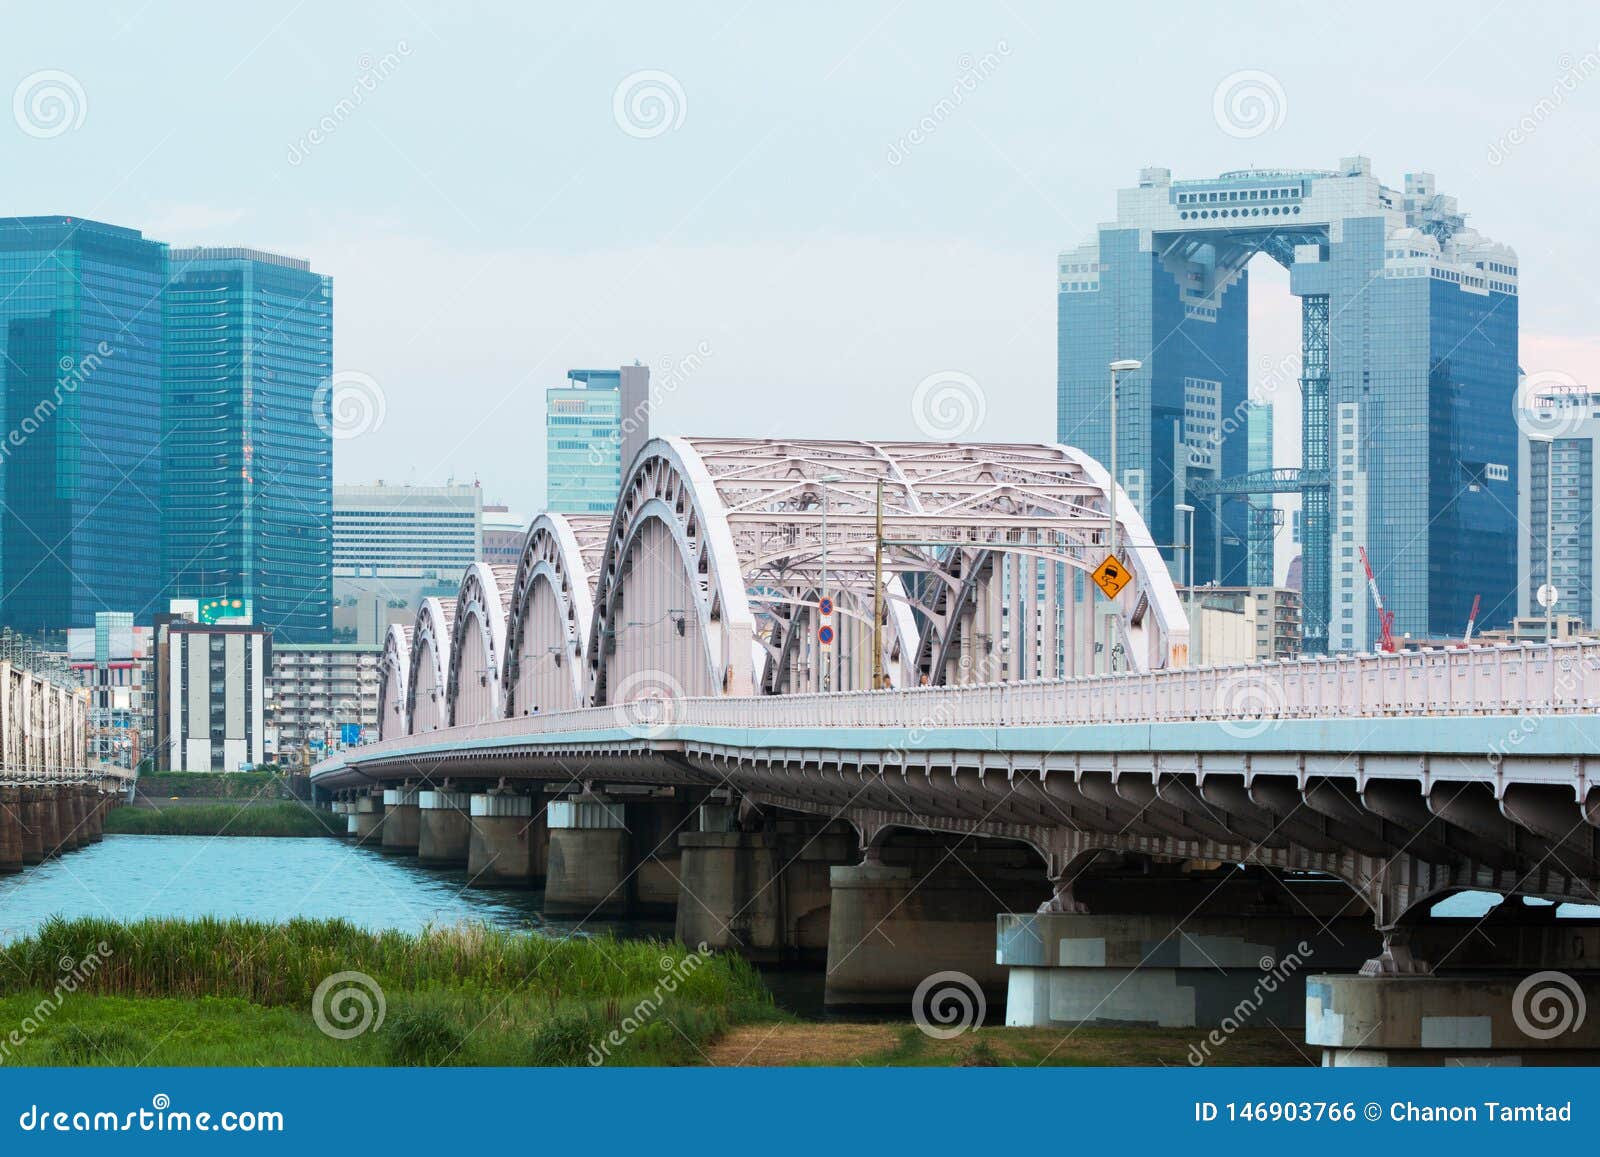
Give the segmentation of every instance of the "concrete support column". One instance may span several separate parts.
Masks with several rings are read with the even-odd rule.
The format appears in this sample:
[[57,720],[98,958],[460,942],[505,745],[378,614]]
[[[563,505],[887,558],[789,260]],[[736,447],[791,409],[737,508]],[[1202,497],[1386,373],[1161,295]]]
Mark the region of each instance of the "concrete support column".
[[61,801],[61,793],[59,789],[52,787],[40,789],[40,824],[46,857],[55,857],[62,854],[64,836],[67,829],[67,815]]
[[84,846],[89,842],[85,828],[86,808],[82,789],[77,786],[71,786],[64,789],[60,798],[61,803],[63,828],[62,839],[62,851],[70,851]]
[[381,831],[382,835],[381,846],[386,850],[401,852],[414,852],[418,849],[420,834],[420,813],[418,805],[418,791],[412,788],[384,789],[383,798],[385,813]]
[[999,915],[996,959],[1009,971],[1005,1022],[1012,1026],[1057,1027],[1086,1024],[1197,1028],[1226,1027],[1228,1022],[1286,1027],[1303,1025],[1306,978],[1314,968],[1358,968],[1379,942],[1368,917],[1342,917],[1324,922],[1312,917],[1128,914],[1027,913]]
[[[855,836],[847,827],[822,829],[815,823],[780,821],[771,830],[759,832],[708,830],[682,832],[679,837],[681,890],[678,902],[675,935],[682,943],[738,952],[759,962],[826,959],[831,900],[830,867],[851,863],[857,856]],[[724,827],[728,807],[701,807],[702,827]]]
[[43,861],[47,855],[46,841],[49,836],[47,829],[47,816],[42,799],[43,789],[30,787],[20,789],[19,813],[23,850],[23,860],[25,864],[37,864]]
[[547,808],[549,835],[548,865],[543,909],[546,916],[624,915],[631,910],[632,890],[628,874],[629,842],[622,804],[604,797],[591,795],[576,799],[552,801]]
[[534,798],[528,795],[497,791],[472,795],[470,807],[470,833],[468,863],[469,884],[479,887],[532,887],[543,880],[548,857],[548,832],[541,798],[537,816]]
[[645,798],[627,803],[625,814],[629,836],[630,879],[632,890],[632,911],[635,915],[674,917],[680,899],[681,879],[679,835],[691,824],[690,805],[676,799]]
[[370,794],[357,799],[355,807],[355,825],[353,833],[358,843],[377,843],[381,838],[379,830],[384,818],[384,808],[382,795]]
[[21,811],[21,788],[0,788],[0,874],[20,871],[23,866],[23,841]]
[[90,843],[100,843],[104,837],[104,819],[106,808],[106,798],[97,787],[85,788],[85,830]]
[[830,869],[831,898],[825,1005],[893,1007],[907,1010],[919,985],[933,973],[956,970],[972,978],[996,1006],[1005,999],[1006,969],[995,960],[994,923],[1000,912],[1023,906],[1032,908],[1048,898],[1051,890],[1035,855],[1013,847],[979,848],[952,854],[946,845],[932,841],[884,850],[881,860]]
[[1545,970],[1534,972],[1399,976],[1313,975],[1306,983],[1305,1037],[1309,1046],[1321,1048],[1324,1067],[1473,1066],[1594,1066],[1600,1059],[1600,973]]
[[420,862],[441,865],[464,864],[468,862],[471,825],[469,810],[471,798],[468,792],[429,790],[418,792],[419,820],[418,857]]

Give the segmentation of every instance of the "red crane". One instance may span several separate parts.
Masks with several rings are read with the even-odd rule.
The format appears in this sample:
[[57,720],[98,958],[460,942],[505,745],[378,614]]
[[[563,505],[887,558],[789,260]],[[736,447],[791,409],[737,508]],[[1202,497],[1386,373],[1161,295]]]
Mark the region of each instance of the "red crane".
[[1470,644],[1481,604],[1481,595],[1475,595],[1463,639],[1463,644]]
[[1393,614],[1385,608],[1375,576],[1366,552],[1364,546],[1358,548],[1361,560],[1365,569],[1370,592],[1377,611],[1381,629],[1380,649],[1385,652],[1395,653],[1398,649],[1393,633]]

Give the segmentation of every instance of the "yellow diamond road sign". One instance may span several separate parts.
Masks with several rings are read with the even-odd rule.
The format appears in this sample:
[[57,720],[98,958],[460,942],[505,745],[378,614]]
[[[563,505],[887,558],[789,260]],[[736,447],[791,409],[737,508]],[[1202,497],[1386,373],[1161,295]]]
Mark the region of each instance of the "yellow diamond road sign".
[[1108,598],[1115,598],[1131,579],[1131,575],[1116,557],[1108,555],[1091,574],[1092,579]]

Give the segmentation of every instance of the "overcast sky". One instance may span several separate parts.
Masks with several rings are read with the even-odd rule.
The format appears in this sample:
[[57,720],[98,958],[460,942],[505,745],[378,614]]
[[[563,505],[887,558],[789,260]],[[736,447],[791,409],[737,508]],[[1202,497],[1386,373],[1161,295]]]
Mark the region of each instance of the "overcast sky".
[[[1454,3],[1423,10],[1375,4],[843,4],[771,5],[318,4],[176,5],[140,1],[85,7],[0,2],[0,94],[13,93],[12,122],[0,117],[0,213],[68,213],[124,224],[173,243],[242,244],[303,256],[335,279],[336,367],[344,381],[382,392],[366,432],[336,445],[338,481],[481,479],[487,495],[531,511],[543,498],[543,391],[573,366],[700,361],[665,399],[655,427],[669,433],[921,437],[916,386],[932,374],[967,374],[982,393],[973,436],[1000,441],[1054,434],[1055,257],[1114,215],[1114,192],[1151,164],[1190,178],[1248,166],[1329,167],[1358,152],[1395,188],[1408,170],[1432,170],[1479,230],[1519,251],[1523,366],[1600,382],[1594,202],[1600,159],[1600,5]],[[1256,267],[1253,373],[1294,350],[1297,317],[1281,273]]]

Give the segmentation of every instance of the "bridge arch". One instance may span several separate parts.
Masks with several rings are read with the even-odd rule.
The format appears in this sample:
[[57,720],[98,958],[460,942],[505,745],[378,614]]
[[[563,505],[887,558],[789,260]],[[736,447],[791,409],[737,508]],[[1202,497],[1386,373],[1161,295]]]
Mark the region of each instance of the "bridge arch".
[[502,705],[502,672],[506,651],[506,629],[515,568],[475,562],[467,567],[459,588],[452,630],[447,684],[448,720],[451,727],[487,722],[500,716]]
[[408,692],[410,668],[410,643],[413,627],[391,624],[386,632],[379,670],[378,727],[380,740],[386,740],[409,734],[409,709]]
[[508,717],[588,706],[589,694],[585,664],[593,618],[595,577],[606,543],[610,520],[604,517],[547,513],[534,520],[528,531],[510,591],[502,679],[502,714]]
[[428,597],[422,601],[413,630],[407,685],[407,716],[410,735],[446,727],[448,720],[447,684],[453,624],[457,600]]

